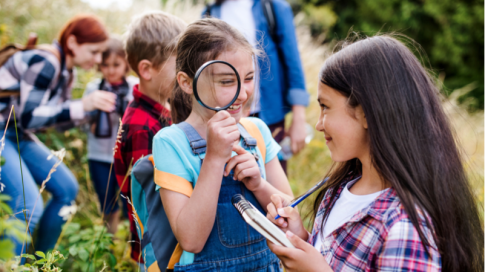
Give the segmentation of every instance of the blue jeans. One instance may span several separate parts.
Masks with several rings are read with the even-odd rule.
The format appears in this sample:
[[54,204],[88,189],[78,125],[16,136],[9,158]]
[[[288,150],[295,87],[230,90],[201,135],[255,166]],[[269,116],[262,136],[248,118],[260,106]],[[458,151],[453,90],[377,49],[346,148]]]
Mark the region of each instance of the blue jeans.
[[[32,217],[29,227],[30,234],[33,234],[36,227],[38,226],[38,234],[35,243],[35,249],[44,252],[53,249],[62,230],[62,225],[66,222],[59,214],[60,209],[65,206],[70,206],[75,199],[78,191],[78,184],[76,179],[70,171],[63,163],[58,166],[56,171],[52,174],[51,178],[46,184],[46,190],[51,193],[52,197],[45,207],[38,188],[46,178],[53,165],[58,161],[56,157],[46,160],[51,153],[44,144],[38,143],[26,138],[25,134],[19,131],[19,137],[20,153],[24,186],[22,187],[22,179],[16,138],[14,129],[7,129],[5,145],[2,155],[6,161],[2,167],[0,173],[1,181],[5,186],[3,193],[12,197],[7,203],[12,209],[15,216],[18,220],[25,222],[24,211],[24,204],[27,217],[27,221]],[[27,245],[24,245],[24,251],[21,252],[23,241],[14,240],[15,246],[15,254],[19,255],[26,252]],[[3,135],[3,131],[0,131],[0,139]]]
[[[108,215],[115,212],[119,209],[118,201],[115,201],[117,196],[118,185],[116,179],[114,171],[114,166],[111,172],[111,177],[110,174],[110,168],[112,164],[89,159],[88,162],[89,166],[90,176],[95,188],[100,204],[101,211],[103,212],[103,207],[105,215]],[[108,182],[108,177],[109,179],[109,185]]]

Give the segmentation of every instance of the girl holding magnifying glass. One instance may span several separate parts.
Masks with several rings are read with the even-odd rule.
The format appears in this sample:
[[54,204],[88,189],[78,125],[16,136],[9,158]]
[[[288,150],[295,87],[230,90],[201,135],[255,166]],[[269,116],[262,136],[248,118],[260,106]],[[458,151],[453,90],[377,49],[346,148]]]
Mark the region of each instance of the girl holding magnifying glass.
[[[245,223],[231,203],[231,199],[234,194],[241,193],[255,206],[262,211],[270,202],[270,196],[276,193],[287,199],[292,199],[291,188],[277,157],[279,146],[272,137],[269,128],[260,120],[256,118],[244,119],[258,129],[263,139],[266,152],[262,152],[258,147],[248,148],[248,132],[238,124],[243,116],[243,110],[254,91],[256,71],[253,60],[257,53],[240,33],[223,21],[216,19],[204,19],[191,24],[179,40],[176,61],[177,81],[171,101],[172,117],[175,125],[162,129],[154,138],[153,147],[154,160],[156,171],[155,177],[165,210],[175,236],[179,242],[176,251],[181,253],[180,258],[173,258],[168,266],[176,271],[280,271],[279,259],[268,249],[265,238]],[[231,64],[240,76],[240,91],[233,103],[225,110],[215,112],[195,100],[193,88],[195,72],[205,63],[212,60],[220,60]],[[203,83],[198,86],[198,96],[203,98],[204,104],[211,104],[211,99],[223,99],[225,94],[219,93],[214,96],[213,90]],[[211,74],[233,74],[215,68]],[[219,80],[223,86],[234,84],[232,80]]]

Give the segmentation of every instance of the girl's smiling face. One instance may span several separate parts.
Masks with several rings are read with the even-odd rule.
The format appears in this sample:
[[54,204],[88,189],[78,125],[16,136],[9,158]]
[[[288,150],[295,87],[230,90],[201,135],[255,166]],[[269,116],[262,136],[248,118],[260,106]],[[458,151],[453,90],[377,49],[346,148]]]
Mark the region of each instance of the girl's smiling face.
[[122,57],[112,52],[100,65],[100,70],[106,80],[111,83],[118,83],[122,81],[124,76],[127,72],[127,64],[126,60]]
[[316,125],[318,131],[324,132],[327,145],[331,154],[332,160],[336,162],[344,162],[356,158],[361,160],[369,158],[370,154],[369,141],[367,131],[367,122],[363,111],[360,105],[354,108],[350,107],[347,102],[349,99],[336,90],[320,82],[318,86],[318,99],[321,109],[320,116]]
[[[255,72],[253,63],[253,59],[251,54],[242,50],[236,50],[232,51],[226,51],[216,57],[216,60],[221,60],[230,63],[238,72],[241,82],[241,87],[239,95],[236,100],[227,111],[238,123],[243,114],[243,110],[249,99],[252,95],[254,91],[254,80]],[[226,73],[228,74],[233,72],[227,65],[221,65],[222,67],[212,69],[210,73],[217,74],[210,81],[214,81],[216,85],[216,89],[228,90],[228,94],[221,93],[217,93],[217,97],[214,96],[214,88],[204,88],[206,84],[202,80],[200,76],[197,88],[201,99],[206,104],[213,107],[216,105],[223,106],[234,97],[235,91],[231,91],[237,87],[237,83],[232,76],[217,76]],[[194,107],[200,115],[205,116],[208,121],[215,113],[214,111],[207,109],[196,103]],[[216,102],[212,100],[218,100],[223,102]],[[221,89],[218,85],[222,85]]]

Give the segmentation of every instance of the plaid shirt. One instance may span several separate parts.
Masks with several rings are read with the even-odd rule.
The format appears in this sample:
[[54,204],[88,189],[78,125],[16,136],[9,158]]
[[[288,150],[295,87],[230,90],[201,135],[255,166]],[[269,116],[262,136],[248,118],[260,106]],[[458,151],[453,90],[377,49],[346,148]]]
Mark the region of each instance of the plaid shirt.
[[[424,246],[420,239],[417,231],[410,220],[394,189],[390,188],[379,195],[373,203],[356,213],[349,221],[338,228],[322,240],[322,247],[320,251],[334,271],[441,271],[441,258],[434,240],[431,228],[427,226],[423,213],[418,210],[420,225],[426,238],[432,246],[428,247],[430,255],[426,254]],[[332,189],[328,189],[319,208],[311,236],[309,242],[313,245],[321,230],[321,224],[326,207],[329,207]],[[358,180],[350,177],[337,188],[337,196],[331,206],[335,203],[346,185],[351,182],[350,186]],[[430,223],[430,217],[426,214]]]
[[[131,179],[129,175],[124,183],[123,182],[128,170],[139,159],[152,153],[152,141],[157,132],[164,127],[171,125],[170,112],[160,104],[143,94],[138,89],[138,85],[135,85],[133,89],[134,100],[129,105],[124,114],[122,121],[122,131],[121,139],[117,144],[117,148],[114,157],[114,168],[117,181],[121,189],[121,193],[131,199]],[[138,262],[140,259],[143,264],[143,259],[141,256],[141,247],[140,240],[137,233],[131,205],[128,205],[128,212],[132,237],[132,248],[131,257]]]
[[[13,96],[0,99],[0,128],[4,128],[12,105],[15,105],[16,115],[21,127],[25,129],[38,129],[62,123],[68,123],[75,120],[82,120],[85,116],[81,100],[70,100],[71,96],[71,92],[74,75],[68,71],[65,65],[64,57],[61,57],[63,61],[59,61],[53,53],[47,51],[36,49],[17,52],[4,63],[0,68],[0,90],[9,91],[20,91],[20,97]],[[53,44],[63,56],[64,54],[57,42]]]

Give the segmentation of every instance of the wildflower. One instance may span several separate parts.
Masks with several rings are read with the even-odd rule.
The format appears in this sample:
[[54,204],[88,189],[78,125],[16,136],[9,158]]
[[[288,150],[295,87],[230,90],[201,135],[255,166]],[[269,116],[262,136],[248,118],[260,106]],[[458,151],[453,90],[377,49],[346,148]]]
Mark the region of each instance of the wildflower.
[[70,216],[75,214],[77,210],[77,207],[74,201],[72,201],[70,206],[66,205],[63,206],[60,210],[58,214],[59,216],[63,218],[64,221],[66,221],[68,220]]

